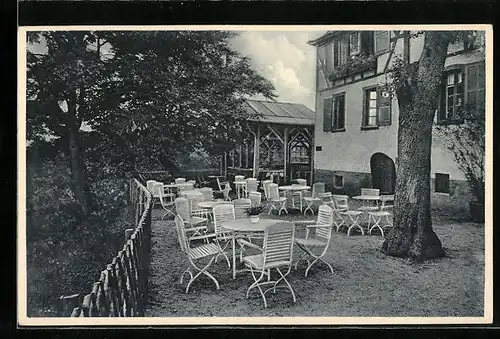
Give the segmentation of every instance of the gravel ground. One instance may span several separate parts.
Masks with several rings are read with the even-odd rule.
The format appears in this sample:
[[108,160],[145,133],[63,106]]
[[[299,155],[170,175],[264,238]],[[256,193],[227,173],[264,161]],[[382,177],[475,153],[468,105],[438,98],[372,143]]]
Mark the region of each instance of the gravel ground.
[[[264,308],[260,294],[256,291],[251,292],[249,300],[245,298],[246,290],[253,281],[250,273],[239,273],[234,281],[225,261],[220,259],[210,270],[222,286],[218,292],[209,277],[201,277],[193,283],[188,294],[184,294],[186,283],[179,284],[179,277],[188,264],[179,248],[173,220],[157,221],[153,221],[152,238],[149,305],[145,315],[149,317],[198,317],[293,316],[356,316],[363,317],[386,316],[421,316],[425,317],[466,316],[483,316],[484,262],[484,224],[435,220],[433,226],[444,246],[447,257],[418,264],[410,263],[406,260],[386,256],[379,251],[383,242],[381,236],[348,236],[344,233],[334,232],[326,258],[334,268],[333,275],[325,265],[314,265],[306,279],[304,275],[305,262],[290,274],[288,279],[296,292],[297,302],[293,304],[291,295],[284,289],[268,294],[268,309]],[[283,217],[292,220],[305,219],[300,215]],[[295,259],[301,252],[297,247],[293,250]]]

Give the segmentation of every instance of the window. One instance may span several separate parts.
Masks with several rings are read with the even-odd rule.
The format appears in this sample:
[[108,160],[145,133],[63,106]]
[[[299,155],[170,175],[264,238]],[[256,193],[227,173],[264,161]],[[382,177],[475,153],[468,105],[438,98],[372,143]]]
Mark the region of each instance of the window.
[[291,149],[291,163],[305,163],[305,164],[309,163],[309,155],[308,148],[307,146],[298,144]]
[[345,94],[341,94],[334,97],[333,102],[334,107],[333,108],[333,112],[332,131],[344,130],[345,126]]
[[355,55],[359,54],[360,50],[360,41],[359,37],[360,33],[358,32],[353,33],[349,34],[349,55]]
[[438,121],[441,122],[446,122],[457,121],[460,117],[460,111],[462,107],[464,94],[463,73],[461,69],[457,69],[446,72],[444,76],[444,86],[443,84],[444,93],[441,94],[441,108]]
[[333,51],[334,53],[334,67],[337,67],[343,65],[347,62],[348,48],[348,42],[346,37],[342,37],[334,41],[333,45],[334,49]]
[[343,93],[330,98],[324,98],[324,117],[323,132],[345,131],[345,94]]
[[389,31],[376,31],[375,33],[374,31],[375,39],[375,52],[376,54],[380,54],[388,51],[389,50],[390,42],[390,38]]
[[465,68],[452,69],[444,73],[442,89],[440,96],[440,108],[437,118],[437,122],[441,124],[450,124],[463,122],[463,117],[460,111],[466,106],[476,111],[484,111],[485,107],[485,73],[484,62],[467,65]]
[[391,124],[391,95],[387,91],[382,88],[375,88],[366,89],[364,97],[364,107],[363,114],[362,127],[368,128],[382,126]]
[[334,175],[334,188],[343,188],[344,184],[344,177],[341,175]]
[[485,107],[485,72],[484,63],[478,63],[467,67],[467,92],[466,101],[468,106],[478,111],[484,111]]
[[374,89],[370,89],[366,91],[366,107],[365,112],[366,110],[364,125],[367,126],[377,126],[377,91],[375,87]]
[[438,193],[449,193],[449,174],[437,173],[435,175],[435,192]]

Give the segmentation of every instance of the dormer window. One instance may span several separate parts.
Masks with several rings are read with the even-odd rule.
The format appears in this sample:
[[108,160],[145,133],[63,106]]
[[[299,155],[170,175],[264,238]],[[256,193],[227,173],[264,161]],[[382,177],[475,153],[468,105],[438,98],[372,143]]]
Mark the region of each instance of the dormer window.
[[357,32],[349,34],[349,55],[351,56],[358,55],[360,51],[360,40],[359,38],[360,32]]

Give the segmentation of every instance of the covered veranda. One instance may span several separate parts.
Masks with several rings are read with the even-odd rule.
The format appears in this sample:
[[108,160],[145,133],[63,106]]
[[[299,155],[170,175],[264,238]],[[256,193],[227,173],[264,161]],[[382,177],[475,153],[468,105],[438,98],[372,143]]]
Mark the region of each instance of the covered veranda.
[[279,184],[287,184],[297,178],[306,179],[308,183],[312,183],[313,177],[313,161],[312,154],[315,113],[304,105],[300,104],[254,100],[246,100],[245,105],[246,110],[253,115],[259,114],[262,118],[251,120],[251,128],[242,143],[231,150],[224,152],[220,158],[220,169],[221,175],[232,181],[235,175],[242,175],[256,178],[260,180],[270,179]]

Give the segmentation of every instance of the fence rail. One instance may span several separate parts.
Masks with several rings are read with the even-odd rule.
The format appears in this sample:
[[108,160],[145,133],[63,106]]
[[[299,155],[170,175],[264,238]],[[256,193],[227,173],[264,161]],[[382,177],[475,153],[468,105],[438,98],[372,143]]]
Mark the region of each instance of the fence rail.
[[130,194],[130,200],[134,221],[134,228],[125,230],[125,243],[123,247],[101,273],[98,281],[93,284],[91,292],[85,295],[77,294],[60,297],[60,316],[83,317],[131,317],[144,316],[145,304],[147,300],[149,261],[152,201],[152,196],[143,184],[136,179],[131,179],[129,184]]

